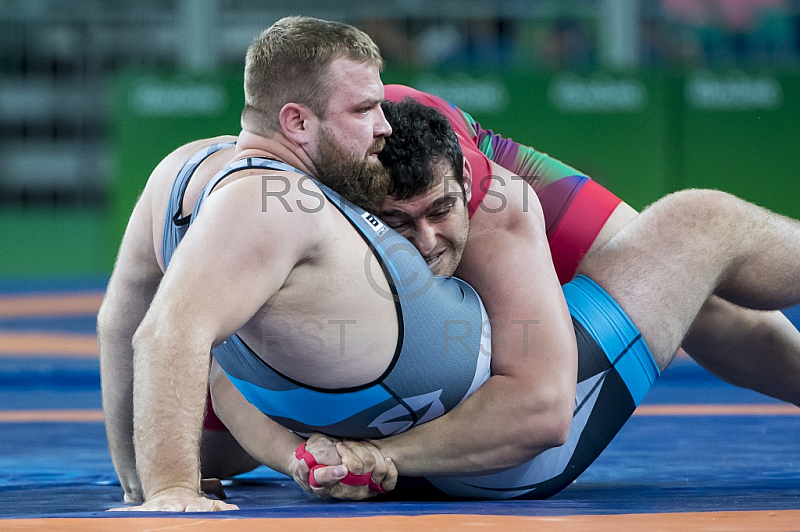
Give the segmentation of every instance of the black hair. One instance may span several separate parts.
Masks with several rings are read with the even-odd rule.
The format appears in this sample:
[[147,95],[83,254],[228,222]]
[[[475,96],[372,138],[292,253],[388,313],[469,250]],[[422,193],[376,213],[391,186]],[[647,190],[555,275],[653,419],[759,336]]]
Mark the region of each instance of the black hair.
[[435,166],[443,160],[452,166],[455,178],[463,190],[463,156],[458,139],[447,118],[437,110],[407,97],[400,103],[386,101],[382,103],[384,113],[393,130],[379,156],[379,160],[390,171],[391,177],[389,194],[399,200],[407,200],[425,192],[436,182],[437,177],[434,173]]

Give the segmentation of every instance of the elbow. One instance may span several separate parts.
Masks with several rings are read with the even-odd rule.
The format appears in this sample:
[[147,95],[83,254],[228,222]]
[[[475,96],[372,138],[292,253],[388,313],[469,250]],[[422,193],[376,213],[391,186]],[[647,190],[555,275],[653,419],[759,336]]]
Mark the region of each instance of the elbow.
[[[131,337],[131,342],[134,364],[144,370],[150,370],[149,366],[158,366],[163,369],[166,360],[166,356],[180,366],[190,366],[196,362],[204,361],[207,369],[211,350],[213,337],[208,328],[196,327],[184,321],[177,322],[164,314],[155,313],[151,311],[147,313]],[[181,353],[180,357],[171,355],[175,353]]]
[[127,343],[130,348],[131,338],[140,324],[141,317],[137,315],[134,311],[120,304],[119,299],[107,294],[102,303],[98,311],[96,323],[96,327],[97,337],[100,345],[118,345],[122,343]]
[[96,323],[96,330],[101,362],[109,353],[119,351],[118,347],[126,343],[130,344],[131,336],[133,332],[129,326],[126,326],[125,317],[113,306],[104,301],[98,312]]
[[155,337],[157,333],[157,329],[154,327],[154,323],[146,317],[136,329],[132,336],[131,341],[134,353],[148,350],[148,347]]
[[114,327],[115,320],[111,314],[110,305],[104,300],[98,312],[96,324],[97,336],[101,342],[105,339],[111,338],[117,334],[117,327]]
[[135,358],[137,358],[137,354],[145,353],[149,353],[159,345],[170,340],[165,334],[170,328],[164,324],[164,320],[149,311],[131,334],[131,344]]
[[549,443],[550,447],[559,447],[565,444],[568,439],[572,421],[573,408],[566,409],[560,408],[558,412],[553,411],[552,420],[548,428],[548,435],[550,439]]
[[574,389],[572,394],[565,393],[561,390],[540,390],[535,399],[529,404],[523,417],[522,427],[525,433],[521,441],[530,442],[529,449],[534,456],[548,449],[564,445],[568,438],[571,425],[574,406]]

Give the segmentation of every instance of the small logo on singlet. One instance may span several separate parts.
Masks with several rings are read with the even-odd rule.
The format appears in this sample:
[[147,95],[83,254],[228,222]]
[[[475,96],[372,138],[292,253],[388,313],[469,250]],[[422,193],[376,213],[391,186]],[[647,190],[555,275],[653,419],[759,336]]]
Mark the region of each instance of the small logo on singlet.
[[376,217],[372,214],[368,212],[363,212],[362,217],[375,231],[378,237],[387,232],[388,228]]
[[[421,424],[441,416],[445,413],[445,407],[441,400],[442,389],[417,396],[402,399],[403,404],[397,405],[378,416],[368,427],[377,428],[384,436],[388,436],[401,433],[410,428],[415,424]],[[416,422],[412,422],[409,409],[413,410],[417,418]]]

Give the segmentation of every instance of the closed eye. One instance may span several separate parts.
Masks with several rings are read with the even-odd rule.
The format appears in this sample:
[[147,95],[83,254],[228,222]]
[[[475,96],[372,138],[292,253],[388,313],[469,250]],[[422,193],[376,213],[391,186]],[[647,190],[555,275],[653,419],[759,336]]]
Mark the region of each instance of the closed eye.
[[384,222],[390,227],[399,233],[403,234],[403,232],[412,229],[412,223],[408,221],[404,221],[388,220],[384,218]]
[[452,209],[452,204],[436,210],[428,214],[428,218],[433,221],[440,221],[447,217],[450,213]]

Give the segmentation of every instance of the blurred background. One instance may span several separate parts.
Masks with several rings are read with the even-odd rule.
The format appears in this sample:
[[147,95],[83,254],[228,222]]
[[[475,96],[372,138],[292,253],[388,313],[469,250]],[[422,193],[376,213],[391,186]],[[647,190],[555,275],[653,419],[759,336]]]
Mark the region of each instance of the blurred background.
[[286,14],[302,14],[352,23],[371,34],[386,58],[385,83],[405,83],[449,100],[472,114],[483,126],[543,151],[591,175],[637,209],[670,191],[687,187],[711,187],[726,190],[789,216],[800,217],[800,0],[372,0],[292,0],[0,0],[0,279],[109,275],[128,215],[151,170],[162,157],[184,142],[211,135],[238,134],[243,62],[246,47],[259,32]]

